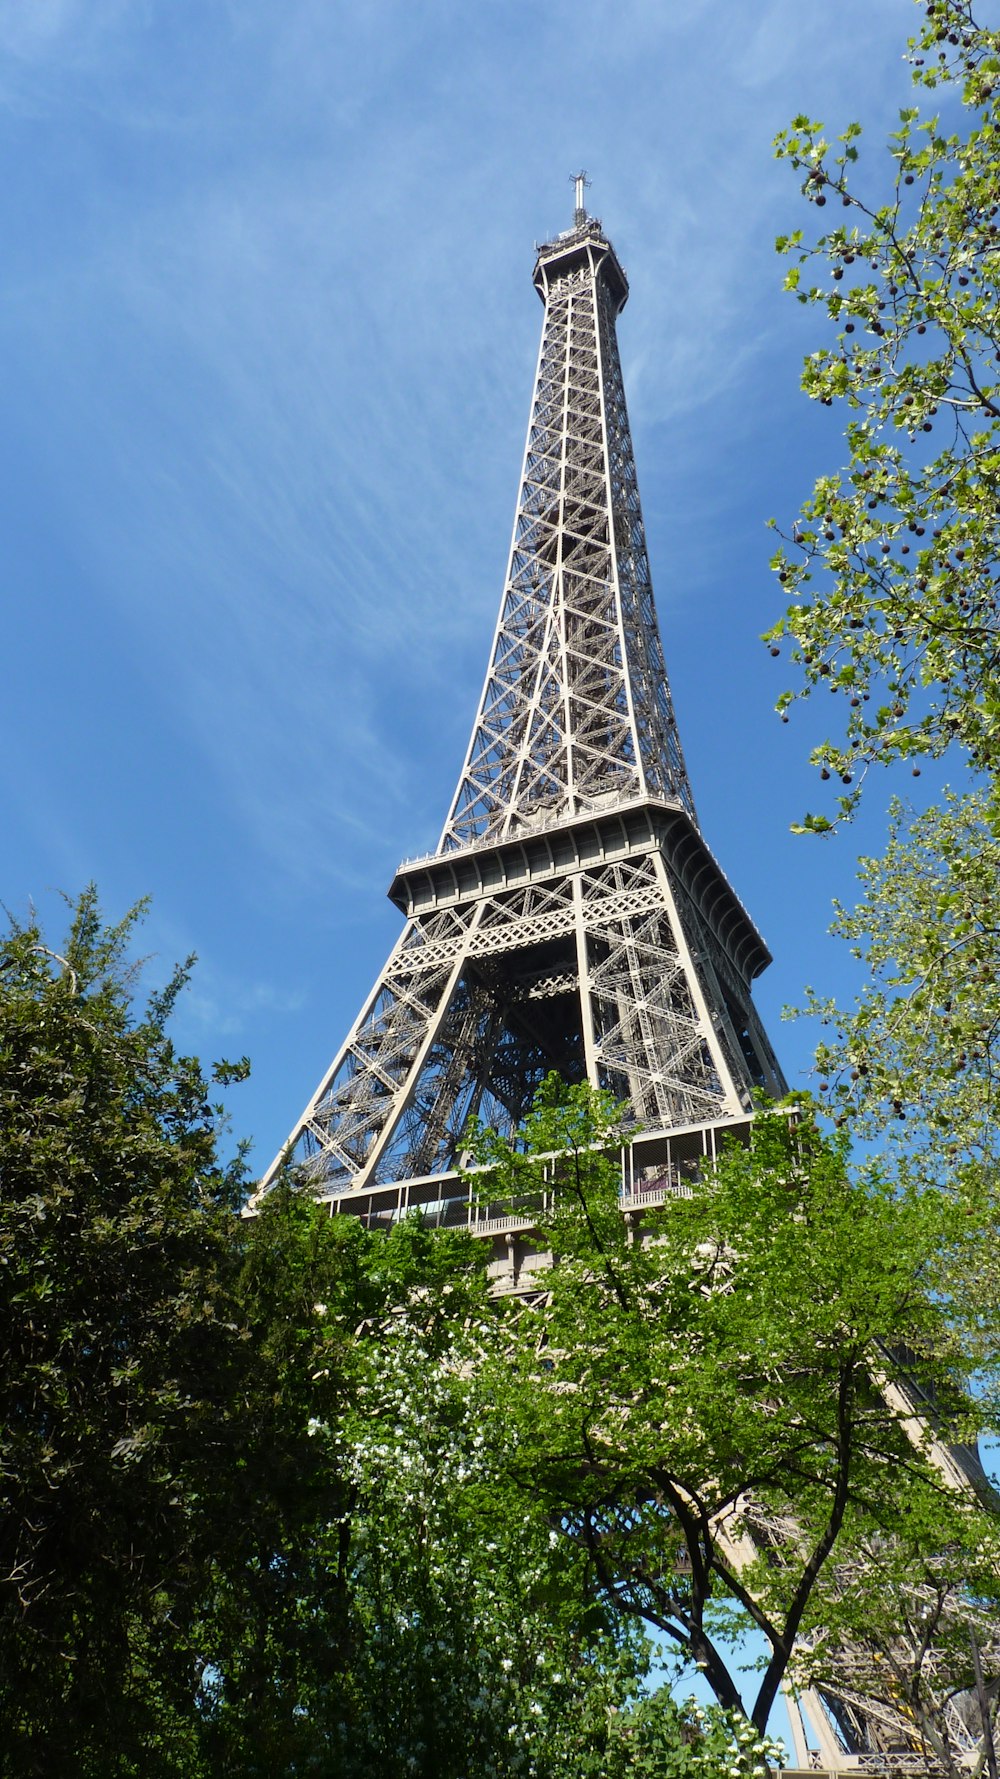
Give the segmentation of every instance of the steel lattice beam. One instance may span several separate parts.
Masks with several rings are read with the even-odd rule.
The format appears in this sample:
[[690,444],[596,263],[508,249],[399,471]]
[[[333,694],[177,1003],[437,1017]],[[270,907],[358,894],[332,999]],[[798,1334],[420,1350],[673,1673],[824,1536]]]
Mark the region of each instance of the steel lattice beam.
[[399,873],[391,891],[408,916],[406,928],[337,1057],[261,1186],[266,1189],[286,1155],[304,1165],[316,1190],[328,1196],[451,1168],[471,1111],[511,1130],[548,1068],[609,1086],[632,1102],[636,1117],[663,1127],[744,1114],[756,1084],[781,1092],[781,1073],[751,1006],[750,981],[767,960],[766,950],[701,839],[673,714],[655,610],[615,328],[629,287],[601,224],[581,213],[573,230],[540,249],[534,275],[545,313],[508,569],[485,685],[458,786],[435,855]]

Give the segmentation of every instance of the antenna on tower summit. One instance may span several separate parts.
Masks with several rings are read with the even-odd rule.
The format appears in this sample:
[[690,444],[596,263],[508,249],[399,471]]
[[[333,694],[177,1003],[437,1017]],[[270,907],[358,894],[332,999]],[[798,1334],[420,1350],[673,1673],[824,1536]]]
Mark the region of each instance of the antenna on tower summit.
[[585,191],[591,184],[585,170],[568,177],[575,187],[575,202],[574,225],[580,228],[587,220],[587,213],[585,201]]

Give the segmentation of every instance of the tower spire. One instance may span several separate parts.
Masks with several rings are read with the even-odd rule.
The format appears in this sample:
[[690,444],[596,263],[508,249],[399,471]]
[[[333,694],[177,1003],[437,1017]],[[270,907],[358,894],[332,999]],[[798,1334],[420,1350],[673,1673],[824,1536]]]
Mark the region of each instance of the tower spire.
[[570,176],[570,182],[574,184],[575,192],[574,226],[580,228],[588,221],[585,199],[585,191],[591,183],[587,176],[586,171],[582,170],[578,173]]
[[652,591],[642,514],[616,335],[616,319],[628,298],[628,282],[613,247],[593,221],[586,234],[562,235],[540,249],[533,276],[545,315],[509,562],[491,658],[466,760],[440,842],[443,850],[510,834],[619,799],[651,795],[680,803],[696,819],[669,689]]
[[[612,1089],[649,1132],[712,1131],[720,1121],[746,1128],[755,1086],[782,1093],[781,1073],[751,1005],[750,984],[770,955],[701,837],[675,721],[654,604],[616,331],[629,286],[613,246],[583,206],[587,175],[573,175],[579,226],[539,248],[533,276],[545,313],[510,555],[487,674],[463,768],[435,853],[401,865],[388,891],[407,923],[370,996],[263,1184],[264,1190],[289,1152],[317,1193],[343,1209],[368,1214],[389,1192],[396,1206],[439,1199],[457,1161],[470,1114],[510,1133],[524,1118],[547,1071]],[[455,1180],[450,1187],[464,1219],[469,1195]]]

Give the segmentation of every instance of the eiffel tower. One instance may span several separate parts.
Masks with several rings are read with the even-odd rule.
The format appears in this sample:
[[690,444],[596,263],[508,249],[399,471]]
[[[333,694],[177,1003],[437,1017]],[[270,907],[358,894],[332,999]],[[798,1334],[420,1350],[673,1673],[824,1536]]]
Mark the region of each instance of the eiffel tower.
[[547,1071],[607,1088],[629,1105],[644,1134],[628,1175],[633,1192],[713,1151],[716,1130],[748,1127],[755,1088],[780,1096],[786,1085],[751,1001],[750,984],[771,957],[701,835],[671,702],[654,602],[616,334],[629,283],[599,220],[587,214],[580,175],[573,226],[539,249],[533,275],[544,318],[510,558],[486,680],[456,791],[435,852],[399,866],[388,893],[405,917],[404,929],[347,1038],[261,1185],[265,1191],[286,1159],[333,1209],[379,1218],[417,1203],[447,1222],[474,1217],[454,1180],[465,1124],[473,1114],[506,1134],[517,1129]]

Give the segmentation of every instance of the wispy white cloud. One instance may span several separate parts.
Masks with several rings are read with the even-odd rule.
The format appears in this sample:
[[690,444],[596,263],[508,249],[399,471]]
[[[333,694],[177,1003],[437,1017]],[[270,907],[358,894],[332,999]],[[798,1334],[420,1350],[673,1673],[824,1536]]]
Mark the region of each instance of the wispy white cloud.
[[[154,899],[132,935],[131,952],[139,968],[136,984],[138,998],[163,987],[192,954],[196,961],[177,1001],[171,1029],[178,1044],[199,1049],[206,1043],[239,1039],[261,1018],[284,1020],[301,1012],[307,997],[305,984],[275,980],[269,973],[258,970],[234,972],[224,961],[199,947],[188,926]],[[109,918],[119,918],[123,910],[107,908]]]
[[118,26],[130,8],[130,0],[0,0],[0,52],[29,62],[49,60],[57,56],[63,67],[89,55],[95,44]]
[[[39,711],[38,792],[21,782],[18,833],[39,870],[143,880],[143,864],[185,909],[217,895],[219,935],[237,903],[284,946],[278,915],[331,924],[353,920],[362,895],[377,897],[397,855],[433,844],[461,761],[502,585],[541,309],[530,287],[531,243],[569,221],[569,172],[582,163],[633,284],[620,332],[644,498],[666,560],[660,595],[683,627],[712,576],[722,575],[732,511],[765,446],[800,423],[794,388],[800,321],[781,295],[771,239],[798,212],[794,178],[771,161],[770,137],[799,107],[838,122],[861,112],[877,132],[907,89],[899,50],[917,11],[905,0],[801,0],[569,1],[506,4],[221,0],[181,9],[170,0],[0,0],[0,124],[9,154],[0,210],[6,249],[0,340],[8,366],[6,532],[22,538],[11,578],[26,640],[34,601],[68,636],[61,682],[25,653]],[[213,968],[233,973],[201,991],[205,1022],[267,1019],[267,987],[239,1006],[237,972],[220,937]],[[101,755],[90,786],[79,756],[89,746]],[[128,792],[116,832],[107,801]]]
[[[408,685],[416,720],[484,648],[499,587],[538,317],[527,283],[526,217],[559,225],[570,202],[565,175],[580,136],[595,178],[594,203],[640,256],[634,305],[622,330],[636,424],[706,411],[759,352],[762,292],[744,274],[766,254],[777,186],[755,126],[778,83],[777,44],[817,39],[784,0],[753,16],[730,4],[707,35],[698,16],[639,4],[608,10],[511,8],[509,30],[475,24],[450,4],[413,14],[388,1],[349,13],[300,1],[276,19],[266,7],[213,8],[213,40],[233,57],[228,81],[212,68],[193,91],[151,74],[120,88],[111,121],[124,142],[160,133],[169,171],[151,165],[138,192],[112,176],[91,204],[89,229],[21,293],[36,305],[33,335],[62,333],[102,480],[81,490],[80,539],[117,614],[168,663],[179,720],[194,726],[232,801],[272,853],[302,859],[289,831],[311,832],[310,869],[317,869],[317,823],[375,835],[420,796],[400,749],[399,708]],[[123,6],[104,9],[105,43],[117,32],[122,66],[136,55],[136,13]],[[74,8],[53,9],[44,38],[50,52],[83,29]],[[847,27],[826,66],[828,88],[847,67]],[[460,723],[448,737],[458,769]],[[699,115],[712,94],[709,135]]]

